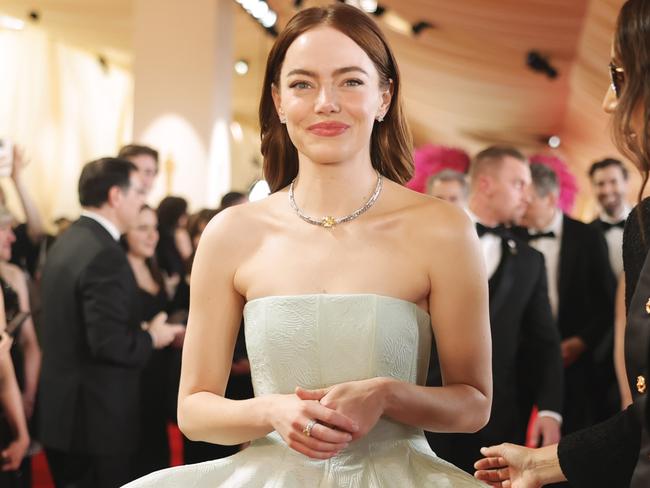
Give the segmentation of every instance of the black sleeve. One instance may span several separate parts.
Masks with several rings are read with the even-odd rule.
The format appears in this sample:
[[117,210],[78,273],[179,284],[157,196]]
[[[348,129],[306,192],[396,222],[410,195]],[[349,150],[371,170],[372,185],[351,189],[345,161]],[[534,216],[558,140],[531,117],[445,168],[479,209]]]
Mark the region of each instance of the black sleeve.
[[634,469],[636,465],[640,449],[641,435],[641,428],[632,406],[604,422],[563,437],[558,445],[558,455],[561,468],[572,488],[600,488],[625,487],[629,486]]
[[150,335],[133,322],[136,318],[128,306],[134,299],[134,290],[129,285],[132,279],[129,265],[120,248],[115,245],[98,254],[81,277],[80,288],[82,311],[86,328],[86,338],[92,355],[97,359],[124,366],[140,366],[145,364],[152,352],[152,341]]
[[531,266],[531,272],[537,271],[537,278],[533,292],[525,309],[522,326],[522,350],[529,365],[527,369],[533,375],[529,380],[531,385],[535,385],[534,400],[540,410],[549,410],[560,413],[563,408],[563,365],[560,346],[560,334],[553,319],[548,297],[546,271],[545,270],[543,256],[539,253],[537,266]]
[[602,340],[605,335],[612,326],[614,318],[614,302],[616,282],[610,267],[606,240],[602,234],[594,231],[591,235],[587,234],[589,244],[584,251],[589,254],[589,261],[587,269],[588,277],[585,283],[589,290],[591,307],[589,307],[590,313],[589,319],[584,322],[584,327],[577,333],[591,350],[595,348]]

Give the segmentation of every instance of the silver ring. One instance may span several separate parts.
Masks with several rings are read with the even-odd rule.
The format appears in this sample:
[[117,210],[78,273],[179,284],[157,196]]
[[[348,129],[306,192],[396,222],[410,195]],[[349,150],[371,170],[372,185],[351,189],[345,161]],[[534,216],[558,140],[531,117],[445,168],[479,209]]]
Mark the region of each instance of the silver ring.
[[303,430],[303,435],[304,433],[307,437],[311,437],[311,432],[313,428],[317,423],[317,421],[312,419],[308,422]]

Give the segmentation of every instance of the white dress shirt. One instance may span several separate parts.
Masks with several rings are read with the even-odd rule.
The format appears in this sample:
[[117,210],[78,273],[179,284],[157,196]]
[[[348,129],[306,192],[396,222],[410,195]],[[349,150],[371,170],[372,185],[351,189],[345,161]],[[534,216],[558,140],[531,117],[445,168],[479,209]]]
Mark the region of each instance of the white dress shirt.
[[544,255],[546,268],[549,300],[554,318],[557,319],[559,299],[559,264],[561,243],[563,226],[563,213],[557,209],[550,225],[546,228],[538,231],[532,230],[530,232],[533,236],[538,233],[543,233],[554,232],[555,238],[543,237],[531,240],[529,244]]
[[119,241],[121,233],[115,224],[109,220],[102,216],[94,212],[84,209],[81,211],[81,215],[96,221],[112,236],[114,240]]
[[[500,263],[502,256],[502,241],[500,237],[491,233],[486,233],[480,237],[480,244],[486,268],[488,279],[491,278],[496,271]],[[468,215],[474,224],[481,222],[479,220],[471,211],[467,210]]]
[[[623,240],[623,229],[617,227],[613,227],[605,232],[605,237],[607,242],[608,248],[609,259],[612,270],[617,278],[620,276],[623,271],[622,242]],[[612,218],[604,212],[600,214],[599,218],[603,221],[611,224],[615,224],[627,218],[631,210],[629,207],[625,206],[622,214],[617,218]]]

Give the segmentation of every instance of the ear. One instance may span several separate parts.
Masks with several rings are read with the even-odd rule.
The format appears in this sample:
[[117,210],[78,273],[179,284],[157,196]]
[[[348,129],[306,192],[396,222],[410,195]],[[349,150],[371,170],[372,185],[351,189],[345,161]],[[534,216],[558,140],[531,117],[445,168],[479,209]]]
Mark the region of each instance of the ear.
[[554,208],[559,208],[559,190],[558,192],[551,191],[548,195],[549,201],[549,205],[553,207]]
[[488,175],[484,174],[480,174],[477,178],[477,188],[483,193],[489,195],[491,191],[492,187],[492,179]]
[[380,95],[381,103],[377,115],[383,118],[387,113],[390,107],[391,102],[393,97],[394,87],[393,80],[389,78],[389,82],[386,87],[382,87]]
[[275,108],[278,115],[280,121],[284,123],[284,118],[285,116],[281,106],[281,99],[280,92],[276,84],[274,82],[271,86],[271,93]]
[[112,186],[108,192],[107,204],[112,207],[118,206],[120,202],[123,197],[123,192],[119,186]]

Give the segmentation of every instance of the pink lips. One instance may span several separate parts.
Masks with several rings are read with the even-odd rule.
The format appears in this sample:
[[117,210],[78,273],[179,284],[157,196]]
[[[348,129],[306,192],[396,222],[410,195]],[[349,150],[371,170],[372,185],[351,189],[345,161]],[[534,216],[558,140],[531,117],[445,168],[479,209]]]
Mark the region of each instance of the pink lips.
[[334,137],[339,135],[346,131],[350,126],[346,124],[338,122],[323,122],[315,124],[308,127],[309,131],[316,135],[326,137]]

